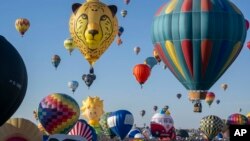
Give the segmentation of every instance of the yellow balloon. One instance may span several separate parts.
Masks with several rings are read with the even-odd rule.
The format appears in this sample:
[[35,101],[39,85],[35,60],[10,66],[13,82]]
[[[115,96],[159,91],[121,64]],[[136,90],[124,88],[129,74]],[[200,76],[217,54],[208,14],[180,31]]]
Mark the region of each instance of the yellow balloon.
[[24,18],[20,18],[16,20],[15,23],[16,30],[23,36],[28,29],[29,29],[30,25],[30,23],[28,19]]
[[71,38],[67,38],[69,39],[64,40],[64,45],[65,49],[67,49],[70,54],[71,54],[71,53],[74,49],[75,47],[73,41],[73,39]]
[[117,11],[117,7],[113,5],[108,6],[98,0],[86,0],[88,1],[82,4],[73,4],[72,8],[73,12],[69,22],[69,26],[70,32],[74,42],[90,65],[94,65],[94,64],[101,56],[107,49],[113,41],[118,32],[118,23],[117,19],[115,15]]

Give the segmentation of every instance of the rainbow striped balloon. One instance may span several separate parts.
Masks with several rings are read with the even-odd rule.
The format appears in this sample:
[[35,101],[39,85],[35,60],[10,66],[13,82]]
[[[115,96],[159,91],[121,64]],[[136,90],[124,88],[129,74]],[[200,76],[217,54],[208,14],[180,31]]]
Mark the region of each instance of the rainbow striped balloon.
[[64,134],[68,133],[70,129],[74,126],[78,119],[80,114],[80,110],[79,106],[75,100],[71,97],[65,94],[58,93],[54,93],[49,95],[42,100],[39,105],[38,112],[38,117],[40,122],[46,131],[51,134]]
[[248,118],[245,116],[241,114],[236,113],[231,115],[230,115],[227,120],[227,124],[230,125],[246,125],[248,122]]

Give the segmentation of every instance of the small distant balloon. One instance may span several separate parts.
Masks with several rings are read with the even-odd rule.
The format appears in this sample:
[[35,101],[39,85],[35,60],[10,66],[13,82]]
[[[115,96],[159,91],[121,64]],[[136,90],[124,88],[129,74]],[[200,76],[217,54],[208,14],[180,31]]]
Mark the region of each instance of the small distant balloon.
[[119,36],[117,39],[117,45],[120,46],[123,42],[121,38]]
[[156,106],[153,106],[153,109],[155,113],[158,109],[158,106],[154,105]]
[[206,95],[205,102],[206,100],[206,104],[207,102],[210,107],[213,102],[215,98],[215,94],[212,92],[208,92]]
[[74,93],[75,91],[78,87],[79,83],[76,81],[69,81],[68,84],[69,89]]
[[57,69],[57,68],[59,65],[61,61],[61,59],[59,55],[53,55],[52,58],[52,62],[53,66]]
[[19,18],[15,21],[15,25],[16,29],[21,35],[23,37],[25,33],[29,28],[30,27],[30,23],[28,19],[24,18]]
[[92,66],[89,71],[89,74],[83,74],[82,79],[88,87],[89,89],[90,87],[96,78],[96,75],[94,74],[94,70]]
[[68,39],[64,40],[64,45],[65,49],[69,52],[70,56],[71,54],[75,47],[74,48],[73,39],[71,38],[66,38]]
[[121,26],[119,26],[118,35],[119,37],[123,34],[124,30],[125,29]]
[[217,101],[216,99],[216,103],[219,104],[220,102],[219,98]]
[[136,54],[137,55],[140,53],[141,49],[139,46],[136,46],[134,49],[134,51]]
[[221,83],[221,88],[225,91],[228,87],[228,85],[224,83],[222,85]]
[[144,64],[145,64],[149,65],[151,69],[157,64],[157,60],[153,57],[147,57],[144,62]]
[[124,0],[124,3],[128,5],[130,2],[130,0]]
[[143,117],[146,113],[146,111],[145,110],[141,110],[140,113],[141,116]]
[[178,100],[179,99],[180,99],[182,95],[179,93],[177,95]]
[[122,10],[121,13],[122,17],[126,17],[127,13],[127,10]]
[[247,42],[247,46],[250,50],[250,41]]

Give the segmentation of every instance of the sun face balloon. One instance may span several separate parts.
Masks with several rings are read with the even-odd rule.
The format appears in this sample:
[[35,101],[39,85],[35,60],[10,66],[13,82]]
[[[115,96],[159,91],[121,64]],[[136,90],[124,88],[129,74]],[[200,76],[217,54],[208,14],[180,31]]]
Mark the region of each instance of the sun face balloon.
[[239,9],[229,0],[171,0],[169,3],[161,7],[156,13],[153,24],[152,37],[152,41],[161,59],[168,67],[174,75],[183,85],[186,89],[190,91],[189,96],[189,100],[204,100],[206,93],[230,66],[237,57],[241,50],[246,37],[246,31],[245,18]]
[[38,128],[35,124],[28,120],[23,118],[12,118],[8,120],[4,125],[0,126],[0,135],[1,141],[40,141],[42,138],[42,132],[40,132]]
[[79,117],[80,113],[80,109],[77,103],[74,99],[69,96],[65,94],[55,93],[49,95],[42,100],[39,105],[38,112],[38,117],[40,122],[47,132],[51,134],[67,134],[77,121]]
[[0,126],[6,122],[15,112],[18,108],[22,102],[24,98],[26,93],[27,85],[28,78],[26,68],[21,56],[20,55],[17,51],[14,46],[13,46],[2,36],[0,36],[0,69],[0,99],[1,111],[0,122]]
[[113,41],[118,32],[118,24],[116,16],[115,16],[117,11],[117,7],[113,5],[108,6],[98,0],[87,0],[87,2],[80,4],[73,4],[72,8],[73,12],[69,22],[69,26],[71,35],[75,44],[81,52],[90,65],[94,65],[94,64],[101,56],[107,49]]

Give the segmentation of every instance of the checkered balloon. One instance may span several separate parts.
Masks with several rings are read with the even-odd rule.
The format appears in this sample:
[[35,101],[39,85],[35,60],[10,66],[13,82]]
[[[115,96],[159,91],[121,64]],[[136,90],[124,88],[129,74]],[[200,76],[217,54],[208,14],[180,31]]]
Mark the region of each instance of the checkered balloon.
[[75,100],[69,96],[65,94],[55,93],[49,95],[42,100],[39,105],[38,112],[38,117],[40,122],[47,132],[51,134],[64,134],[68,133],[71,128],[72,128],[79,118],[80,112],[79,106]]
[[224,124],[223,125],[223,121],[218,117],[213,115],[208,115],[210,116],[203,117],[200,122],[200,130],[207,136],[208,140],[212,140],[222,129]]

